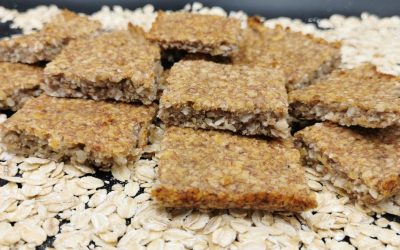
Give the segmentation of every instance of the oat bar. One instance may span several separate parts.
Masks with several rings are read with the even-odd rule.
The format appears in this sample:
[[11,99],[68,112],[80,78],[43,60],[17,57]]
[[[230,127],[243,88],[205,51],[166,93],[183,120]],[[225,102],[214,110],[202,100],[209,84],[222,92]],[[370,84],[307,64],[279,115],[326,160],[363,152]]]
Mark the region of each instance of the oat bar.
[[285,88],[285,79],[279,71],[253,67],[228,65],[198,60],[190,61],[185,60],[174,65],[169,74],[166,87],[160,101],[160,109],[159,116],[165,124],[207,129],[220,129],[233,131],[246,135],[254,135],[258,134],[283,138],[289,136],[289,129],[287,121],[288,111],[287,94]]
[[43,74],[43,69],[39,67],[27,65],[16,63],[0,62],[0,110],[10,110],[15,111],[23,106],[24,103],[29,99],[33,97],[38,96],[41,94],[40,84],[44,81]]
[[310,127],[304,129],[295,134],[295,145],[302,149],[302,154],[309,164],[324,175],[325,179],[330,180],[333,185],[346,192],[352,197],[359,199],[366,203],[376,203],[400,192],[400,128],[396,127],[381,129],[349,128],[343,127],[330,123],[318,123]]
[[305,180],[304,170],[300,164],[300,153],[295,149],[292,140],[276,140],[268,141],[233,135],[229,133],[216,131],[195,130],[190,128],[169,127],[161,144],[161,149],[158,173],[158,183],[152,191],[152,195],[158,202],[167,207],[216,208],[220,209],[231,208],[260,209],[275,211],[300,211],[316,207],[315,195],[310,192]]
[[1,125],[1,137],[9,152],[25,155],[33,155],[60,161],[69,160],[74,163],[85,164],[91,164],[103,167],[108,167],[113,165],[122,166],[131,164],[137,159],[147,142],[147,136],[150,124],[156,112],[155,106],[138,106],[121,103],[112,103],[81,99],[74,99],[56,98],[42,95],[37,98],[29,100],[23,107]]
[[147,37],[151,41],[158,43],[163,49],[178,49],[185,50],[191,53],[204,53],[214,55],[228,56],[237,51],[240,37],[240,24],[239,20],[213,15],[205,15],[181,12],[169,13],[159,12],[155,21]]
[[51,61],[55,56],[59,54],[63,47],[67,45],[71,41],[75,39],[85,37],[101,30],[101,22],[90,20],[86,17],[64,10],[49,22],[39,31],[28,34],[11,37],[0,40],[0,61],[4,61],[30,63],[35,63],[41,61]]
[[131,25],[128,30],[102,34],[96,37],[81,39],[72,42],[50,63],[46,66],[45,71],[46,83],[43,87],[47,94],[58,97],[66,97],[89,98],[97,100],[115,100],[125,102],[133,102],[140,101],[146,104],[149,104],[156,99],[157,87],[157,80],[162,70],[160,59],[160,52],[158,46],[149,43],[144,37],[144,32],[141,28]]
[[393,125],[400,125],[400,77],[384,74],[377,71],[374,65],[366,64],[350,70],[336,70],[326,78],[313,85],[303,89],[294,91],[289,94],[290,108],[290,113],[297,118],[307,120],[314,120],[331,121],[345,126],[356,125],[373,128],[382,128]]
[[315,79],[324,75],[332,71],[340,62],[340,43],[330,43],[322,39],[292,31],[288,28],[283,28],[279,26],[273,29],[267,28],[255,18],[249,18],[248,27],[243,33],[243,37],[238,54],[233,56],[233,60],[234,64],[241,64],[263,66],[269,68],[278,68],[284,72],[288,80],[286,88],[290,91],[294,89],[302,88],[312,83]]

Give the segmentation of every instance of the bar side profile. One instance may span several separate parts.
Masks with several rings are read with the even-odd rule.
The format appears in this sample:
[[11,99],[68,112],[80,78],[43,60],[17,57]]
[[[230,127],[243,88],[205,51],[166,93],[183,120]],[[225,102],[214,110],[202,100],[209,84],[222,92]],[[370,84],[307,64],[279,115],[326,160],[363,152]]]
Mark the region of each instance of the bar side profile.
[[162,67],[160,61],[160,52],[158,47],[148,42],[144,37],[144,31],[138,27],[130,25],[128,31],[117,31],[103,34],[93,38],[81,39],[73,42],[63,50],[61,54],[54,60],[46,66],[45,71],[46,82],[43,87],[47,94],[57,97],[64,97],[87,98],[97,100],[114,100],[124,102],[135,102],[139,101],[145,104],[149,104],[156,99],[158,81],[162,71]]
[[400,144],[399,135],[400,133],[398,128],[389,128],[381,130],[361,129],[340,127],[336,125],[328,123],[319,123],[304,129],[295,134],[295,144],[301,151],[303,157],[308,164],[324,175],[324,179],[329,180],[334,186],[347,193],[350,197],[358,199],[369,204],[373,204],[392,196],[400,192],[400,154],[398,151]]
[[187,128],[169,127],[162,142],[158,174],[158,183],[152,192],[153,197],[163,206],[170,207],[215,208],[221,209],[230,208],[261,209],[273,211],[300,211],[316,207],[315,195],[309,190],[305,180],[304,170],[300,164],[300,153],[295,149],[291,140],[277,141],[266,141],[250,138],[235,136],[225,132],[197,130]]
[[110,167],[114,165],[122,166],[133,164],[140,155],[143,148],[147,143],[147,135],[151,122],[156,112],[155,106],[138,106],[119,103],[109,103],[89,100],[56,98],[43,95],[29,101],[18,112],[1,124],[2,142],[10,152],[22,155],[33,155],[60,161],[69,160],[74,163],[81,164],[90,164],[103,167]]
[[99,32],[101,28],[101,23],[90,19],[67,10],[63,10],[51,20],[43,26],[42,30],[28,34],[20,35],[2,39],[0,41],[0,60],[3,61],[27,63],[36,63],[42,61],[52,61],[70,41],[80,38],[90,36]]
[[169,74],[166,87],[160,101],[160,111],[158,115],[166,124],[197,128],[227,130],[246,135],[264,135],[285,138],[289,136],[289,127],[287,122],[288,112],[287,94],[285,88],[285,79],[280,71],[274,70],[267,70],[263,68],[240,66],[224,65],[205,61],[198,60],[194,61],[182,61],[174,65]]

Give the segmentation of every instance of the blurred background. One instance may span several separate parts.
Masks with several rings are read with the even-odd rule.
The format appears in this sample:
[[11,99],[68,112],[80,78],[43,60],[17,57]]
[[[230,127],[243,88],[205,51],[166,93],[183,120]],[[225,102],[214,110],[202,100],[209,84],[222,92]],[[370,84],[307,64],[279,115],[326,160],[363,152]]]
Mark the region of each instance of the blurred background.
[[[381,16],[391,16],[400,14],[400,0],[204,0],[198,1],[209,7],[215,6],[219,6],[228,11],[233,10],[242,10],[250,15],[260,15],[269,18],[284,16],[295,18],[299,18],[305,21],[313,21],[313,18],[325,18],[335,14],[340,14],[348,16],[358,16],[363,12],[367,12]],[[167,9],[174,10],[183,8],[185,4],[195,2],[184,0],[155,0],[151,1],[135,0],[55,0],[0,0],[0,5],[6,8],[14,8],[22,11],[40,5],[56,4],[58,7],[65,8],[75,11],[87,13],[91,13],[97,11],[104,5],[120,5],[125,8],[134,9],[151,3],[157,9]]]

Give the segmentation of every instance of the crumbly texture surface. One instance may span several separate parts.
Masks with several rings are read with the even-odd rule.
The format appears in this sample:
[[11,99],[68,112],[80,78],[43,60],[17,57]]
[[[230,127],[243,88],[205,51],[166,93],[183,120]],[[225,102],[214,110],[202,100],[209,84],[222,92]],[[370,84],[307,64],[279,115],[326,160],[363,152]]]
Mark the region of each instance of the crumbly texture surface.
[[35,63],[41,61],[50,61],[55,58],[55,56],[59,54],[63,47],[67,45],[72,40],[88,36],[101,30],[101,26],[100,22],[91,20],[88,18],[74,13],[67,10],[64,10],[45,25],[43,27],[40,31],[4,39],[0,40],[0,60],[3,61],[29,63]]
[[159,47],[148,42],[144,37],[144,32],[141,28],[131,25],[128,30],[106,33],[95,37],[77,40],[72,42],[63,50],[59,56],[45,67],[45,71],[46,83],[43,87],[47,94],[58,97],[68,97],[89,98],[97,100],[114,100],[126,102],[131,102],[140,101],[146,104],[149,104],[156,99],[157,87],[157,82],[162,70],[160,59],[160,52]]
[[158,115],[166,124],[200,128],[228,130],[248,135],[262,134],[278,137],[289,137],[289,128],[287,123],[288,109],[287,95],[285,88],[285,79],[280,71],[254,67],[225,65],[200,60],[190,61],[183,60],[174,65],[169,73],[166,87],[160,101],[160,111]]
[[396,127],[388,128],[379,130],[350,128],[341,127],[330,123],[318,123],[295,134],[297,146],[303,147],[303,154],[317,166],[317,170],[333,178],[333,184],[347,192],[354,197],[362,200],[367,203],[374,203],[394,195],[400,192],[400,129]]
[[311,35],[306,35],[299,32],[294,32],[289,29],[278,26],[272,29],[266,27],[255,18],[250,18],[248,24],[248,28],[243,31],[243,39],[238,53],[232,57],[234,64],[241,64],[261,66],[269,68],[276,68],[283,71],[288,80],[286,88],[290,91],[309,85],[317,78],[331,72],[340,62],[340,43],[330,43],[320,38],[316,38]]
[[381,73],[376,70],[375,66],[366,64],[355,68],[347,70],[337,70],[326,78],[321,80],[317,83],[304,89],[294,91],[289,94],[290,107],[292,115],[300,119],[315,120],[325,120],[335,122],[345,126],[356,125],[373,128],[382,128],[393,125],[400,125],[400,77]]
[[274,211],[299,211],[315,207],[317,202],[305,183],[304,169],[300,166],[300,154],[294,147],[292,141],[267,141],[235,136],[224,132],[196,130],[188,128],[171,127],[166,129],[165,136],[161,144],[161,148],[159,167],[159,184],[152,192],[154,198],[167,207],[233,208],[243,208],[262,209]]
[[5,110],[11,109],[9,110],[15,111],[23,106],[26,101],[31,98],[37,96],[42,92],[40,89],[40,85],[44,80],[43,73],[43,69],[39,67],[15,63],[1,62],[0,63],[0,109]]
[[159,12],[155,21],[150,31],[147,36],[149,40],[158,43],[163,49],[179,49],[186,50],[192,53],[204,53],[214,55],[219,55],[228,56],[237,51],[240,39],[240,23],[237,19],[223,17],[214,15],[203,15],[191,13],[179,12],[169,13]]
[[101,166],[124,165],[132,164],[140,154],[142,149],[147,143],[147,137],[149,126],[156,112],[155,106],[137,106],[119,103],[96,102],[91,100],[56,98],[43,95],[29,101],[16,113],[1,126],[2,134],[2,141],[10,152],[25,155],[33,155],[60,160],[70,159],[81,164],[88,163]]

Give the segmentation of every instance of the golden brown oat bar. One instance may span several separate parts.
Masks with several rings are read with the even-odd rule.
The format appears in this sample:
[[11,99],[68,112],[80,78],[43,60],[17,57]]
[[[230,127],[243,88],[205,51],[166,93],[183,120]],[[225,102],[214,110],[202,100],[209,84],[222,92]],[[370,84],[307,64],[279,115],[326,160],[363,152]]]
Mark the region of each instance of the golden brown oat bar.
[[294,91],[289,94],[291,114],[299,119],[331,121],[345,126],[356,125],[373,128],[382,128],[396,124],[400,125],[400,77],[397,77],[377,72],[375,66],[367,64],[350,70],[336,70],[326,78],[313,85],[303,89]]
[[4,61],[30,63],[35,63],[39,61],[51,61],[55,56],[59,54],[63,47],[67,45],[70,41],[78,38],[85,37],[95,32],[98,32],[101,28],[100,22],[90,20],[86,17],[65,10],[56,16],[39,31],[24,35],[17,36],[0,40],[0,60]]
[[43,68],[16,63],[0,62],[0,109],[2,110],[9,109],[15,111],[23,106],[24,103],[29,99],[33,97],[41,95],[40,84],[44,81],[43,72]]
[[302,153],[308,163],[321,173],[325,174],[325,178],[331,181],[333,185],[343,190],[353,197],[361,200],[366,203],[375,203],[400,192],[400,128],[396,127],[381,129],[348,128],[328,123],[317,123],[298,132],[295,136],[295,144],[302,149]]
[[186,50],[192,53],[204,53],[214,55],[220,55],[227,56],[237,51],[240,37],[240,22],[235,19],[212,15],[205,15],[181,12],[176,12],[168,14],[159,11],[156,21],[153,24],[151,29],[147,36],[149,40],[158,43],[163,49],[177,49]]
[[188,128],[169,127],[162,142],[158,174],[158,183],[152,191],[152,196],[164,206],[171,207],[217,208],[219,209],[232,208],[261,209],[273,211],[300,211],[316,207],[315,195],[309,190],[305,180],[304,170],[300,163],[300,154],[294,147],[292,140],[274,140],[268,141],[238,136],[223,132],[214,131],[196,130]]
[[50,63],[46,66],[45,71],[46,83],[43,87],[47,94],[58,97],[68,97],[89,98],[97,100],[104,100],[108,99],[126,102],[140,101],[146,104],[149,104],[156,99],[157,87],[157,80],[162,70],[160,59],[160,52],[158,46],[152,44],[144,38],[144,32],[141,28],[134,26],[129,26],[128,30],[109,33],[105,33],[96,37],[81,39],[72,42]]
[[286,88],[290,91],[309,85],[317,78],[332,71],[340,62],[340,43],[329,43],[322,39],[316,38],[310,35],[305,35],[298,32],[294,32],[287,28],[286,29],[279,26],[274,29],[267,28],[255,18],[251,18],[249,22],[249,28],[243,32],[243,38],[237,55],[233,56],[233,60],[234,64],[242,64],[262,66],[269,68],[278,68],[284,72],[288,80]]
[[160,109],[159,116],[166,124],[208,129],[220,129],[233,131],[246,135],[254,135],[258,134],[284,138],[290,135],[287,121],[288,111],[287,94],[285,88],[285,79],[279,71],[254,67],[225,65],[199,60],[194,61],[182,61],[174,65],[169,74],[166,87],[160,101]]
[[31,155],[58,160],[70,160],[75,163],[90,164],[99,166],[126,165],[132,164],[137,159],[146,143],[148,130],[156,111],[155,106],[138,106],[119,103],[111,103],[91,100],[56,98],[43,95],[37,98],[29,100],[23,107],[1,125],[2,141],[10,152],[25,155]]

